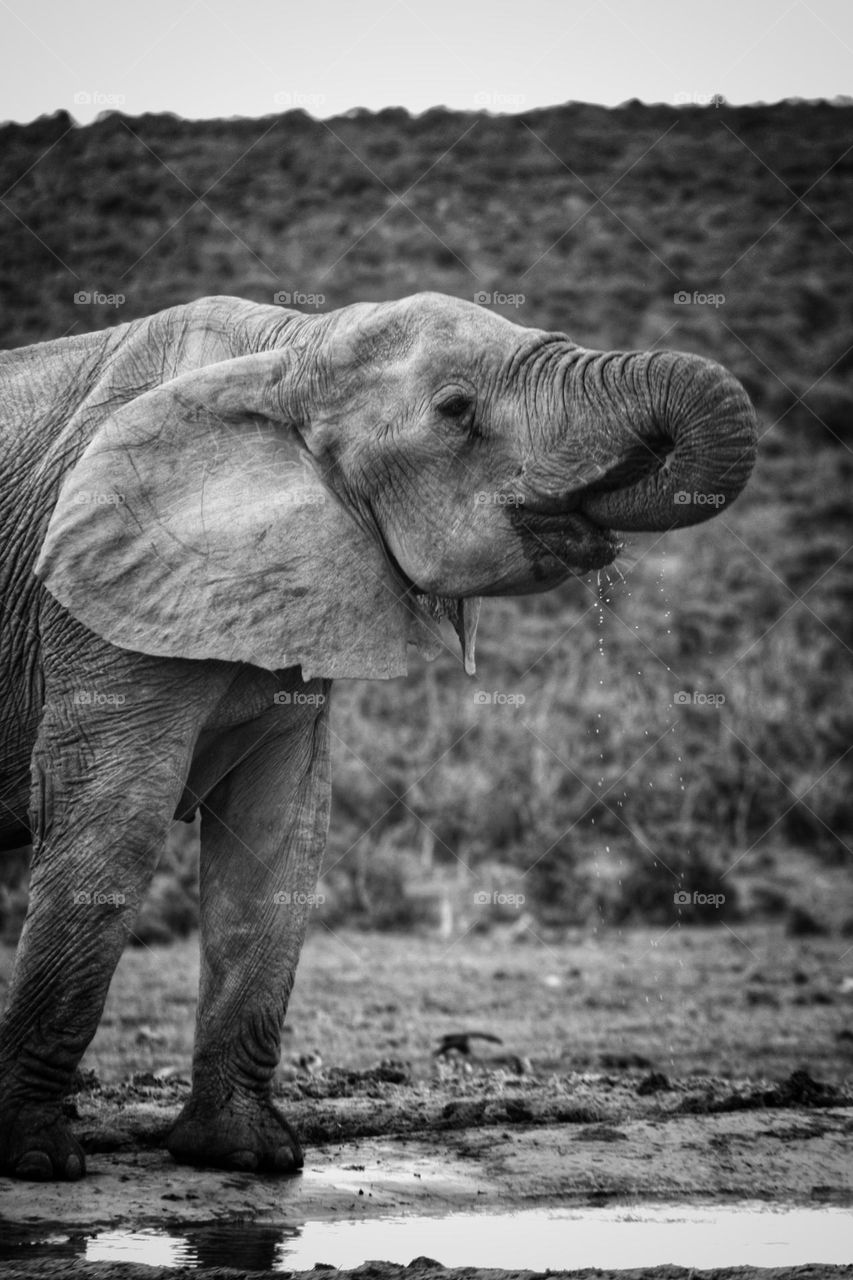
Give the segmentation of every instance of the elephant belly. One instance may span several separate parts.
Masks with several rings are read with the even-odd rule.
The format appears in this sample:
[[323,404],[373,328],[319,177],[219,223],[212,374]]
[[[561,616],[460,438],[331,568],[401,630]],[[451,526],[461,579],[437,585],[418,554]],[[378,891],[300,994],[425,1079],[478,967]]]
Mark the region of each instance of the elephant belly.
[[0,851],[18,848],[31,842],[29,815],[31,780],[30,768],[32,752],[38,728],[37,720],[23,723],[13,719],[0,723]]
[[311,700],[319,697],[325,701],[323,681],[303,682],[299,668],[291,668],[274,673],[247,664],[231,684],[198,738],[183,794],[174,814],[176,820],[191,821],[199,805],[226,774],[292,717],[304,716],[307,706],[315,705]]
[[198,740],[183,793],[173,816],[176,821],[192,821],[198,808],[220,780],[228,774],[237,762],[253,749],[263,736],[264,725],[252,720],[244,724],[218,730],[204,732]]
[[29,760],[23,770],[18,769],[12,772],[0,768],[0,852],[16,849],[31,843],[31,834],[29,824],[30,781]]

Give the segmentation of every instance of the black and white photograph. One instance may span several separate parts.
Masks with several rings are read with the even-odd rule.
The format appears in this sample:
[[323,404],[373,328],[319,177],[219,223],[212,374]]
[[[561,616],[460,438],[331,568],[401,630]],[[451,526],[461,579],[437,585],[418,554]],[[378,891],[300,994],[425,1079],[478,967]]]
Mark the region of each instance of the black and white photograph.
[[845,0],[428,0],[242,0],[0,0],[0,1274],[7,1280],[223,1280],[330,1275],[366,1280],[853,1280],[853,10]]

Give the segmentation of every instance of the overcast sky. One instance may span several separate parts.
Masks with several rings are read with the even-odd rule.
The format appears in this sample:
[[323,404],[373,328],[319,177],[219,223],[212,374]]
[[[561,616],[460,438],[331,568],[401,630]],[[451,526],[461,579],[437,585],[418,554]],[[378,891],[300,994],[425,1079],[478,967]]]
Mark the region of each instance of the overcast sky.
[[112,106],[134,115],[147,111],[171,111],[187,117],[261,116],[297,105],[325,117],[356,107],[403,105],[415,113],[434,105],[512,111],[573,100],[615,104],[634,97],[649,102],[704,101],[716,92],[737,103],[853,94],[853,2],[847,0],[364,0],[133,0],[0,0],[0,119],[28,120],[64,107],[83,123]]

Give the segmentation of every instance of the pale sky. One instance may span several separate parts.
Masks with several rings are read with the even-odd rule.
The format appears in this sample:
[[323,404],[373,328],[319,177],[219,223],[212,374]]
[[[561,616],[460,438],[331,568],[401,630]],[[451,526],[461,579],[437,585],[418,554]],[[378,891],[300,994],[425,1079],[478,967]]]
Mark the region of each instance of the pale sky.
[[853,95],[853,3],[849,0],[360,0],[132,0],[0,0],[0,120],[26,121],[64,107],[82,124],[112,106],[134,116],[147,111],[171,111],[186,117],[261,116],[298,106],[324,118],[358,106],[374,109],[399,104],[416,113],[434,105],[513,112],[573,100],[615,104],[634,97],[649,102],[705,101],[717,92],[733,103]]

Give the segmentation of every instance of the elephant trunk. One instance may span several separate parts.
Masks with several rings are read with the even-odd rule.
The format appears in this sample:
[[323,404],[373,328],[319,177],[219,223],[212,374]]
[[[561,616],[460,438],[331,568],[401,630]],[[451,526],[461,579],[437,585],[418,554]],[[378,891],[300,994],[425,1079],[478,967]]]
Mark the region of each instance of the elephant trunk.
[[523,473],[523,500],[529,511],[578,510],[597,524],[626,531],[671,529],[701,522],[725,509],[744,488],[756,456],[756,422],[754,410],[740,382],[724,368],[702,357],[677,352],[601,353],[574,348],[557,360],[557,430]]

